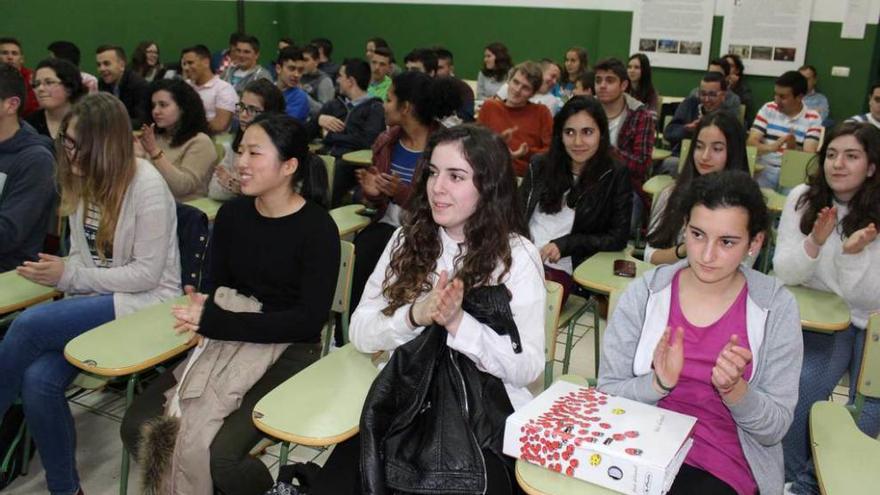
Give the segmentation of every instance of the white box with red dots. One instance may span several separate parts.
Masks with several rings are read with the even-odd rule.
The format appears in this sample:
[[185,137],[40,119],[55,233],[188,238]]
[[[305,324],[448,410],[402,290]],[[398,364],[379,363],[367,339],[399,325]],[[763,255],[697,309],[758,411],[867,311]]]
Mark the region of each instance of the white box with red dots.
[[562,381],[558,381],[531,402],[510,416],[506,422],[504,445],[505,454],[629,495],[661,495],[667,492],[692,444],[691,433],[697,418],[626,399],[607,395],[597,390]]

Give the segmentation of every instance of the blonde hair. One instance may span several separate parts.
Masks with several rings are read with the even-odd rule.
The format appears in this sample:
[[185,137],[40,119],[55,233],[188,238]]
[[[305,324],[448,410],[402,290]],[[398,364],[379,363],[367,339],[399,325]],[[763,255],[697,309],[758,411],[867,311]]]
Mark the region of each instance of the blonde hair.
[[[127,111],[121,101],[109,93],[103,92],[87,95],[79,101],[62,121],[61,130],[56,140],[57,176],[61,191],[61,201],[60,214],[71,215],[81,203],[86,210],[90,204],[100,209],[101,217],[96,237],[96,247],[99,255],[102,259],[112,254],[114,235],[124,195],[133,179],[136,169],[132,130]],[[63,145],[68,127],[73,119],[77,145],[73,163]]]

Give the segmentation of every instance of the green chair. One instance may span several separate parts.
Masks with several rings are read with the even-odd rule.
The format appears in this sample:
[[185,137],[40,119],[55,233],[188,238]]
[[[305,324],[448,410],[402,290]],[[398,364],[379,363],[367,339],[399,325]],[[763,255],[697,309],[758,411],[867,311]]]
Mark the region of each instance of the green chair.
[[350,242],[341,240],[340,264],[334,296],[329,319],[322,337],[322,357],[328,355],[333,335],[334,322],[338,313],[341,322],[343,339],[342,345],[348,344],[348,330],[350,315],[350,299],[355,257],[355,246]]
[[680,174],[682,170],[686,161],[686,156],[690,153],[691,149],[692,139],[682,139],[680,149],[678,167],[678,171]]
[[214,141],[217,157],[217,159],[215,163],[221,163],[225,157],[226,153],[225,147],[223,143]]
[[545,322],[545,358],[544,387],[545,389],[553,382],[553,370],[555,361],[556,345],[563,292],[562,285],[554,281],[546,280],[545,287],[547,292],[546,299]]
[[327,186],[327,199],[329,205],[332,200],[333,180],[334,180],[335,168],[336,159],[330,155],[318,155],[323,161],[325,165],[326,169],[328,182]]
[[880,485],[880,472],[875,463],[880,456],[880,442],[862,433],[853,420],[859,417],[866,397],[880,399],[880,312],[869,317],[862,362],[858,380],[855,404],[850,407],[826,401],[818,402],[812,406],[810,414],[810,430],[813,459],[821,492],[826,495],[868,493]]
[[818,166],[818,162],[816,153],[796,150],[787,150],[783,153],[780,171],[778,188],[783,189],[790,189],[804,182],[811,166]]
[[749,169],[750,174],[753,178],[756,172],[757,154],[757,148],[754,146],[746,146],[746,152]]
[[576,295],[572,293],[562,308],[559,317],[557,328],[566,328],[566,342],[563,360],[563,373],[568,373],[570,364],[571,353],[573,346],[573,342],[574,330],[579,320],[591,307],[589,300],[581,296]]

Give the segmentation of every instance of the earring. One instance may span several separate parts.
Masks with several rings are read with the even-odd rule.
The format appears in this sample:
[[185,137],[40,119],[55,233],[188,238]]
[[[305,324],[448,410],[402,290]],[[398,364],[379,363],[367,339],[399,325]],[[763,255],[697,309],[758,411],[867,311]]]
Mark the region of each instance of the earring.
[[748,256],[750,257],[753,256],[753,251],[749,250],[748,252]]

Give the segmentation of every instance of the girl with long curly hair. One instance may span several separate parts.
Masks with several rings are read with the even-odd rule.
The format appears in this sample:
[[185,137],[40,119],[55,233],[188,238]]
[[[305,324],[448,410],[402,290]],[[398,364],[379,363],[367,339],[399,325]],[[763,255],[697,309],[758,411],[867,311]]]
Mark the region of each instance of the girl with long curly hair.
[[[880,310],[880,241],[876,241],[880,218],[880,130],[869,124],[844,123],[829,134],[805,183],[796,187],[789,193],[780,222],[774,264],[775,274],[787,284],[798,284],[835,293],[845,301],[851,313],[851,326],[846,330],[829,334],[803,332],[804,354],[803,370],[800,376],[800,393],[792,425],[784,441],[786,480],[793,483],[790,493],[819,493],[810,452],[808,415],[813,402],[827,399],[843,375],[848,372],[850,380],[850,401],[853,400],[864,347],[867,321],[870,314]],[[867,397],[858,422],[859,428],[872,438],[880,432],[880,401]]]
[[[395,351],[370,392],[362,415],[360,436],[337,446],[323,470],[317,493],[373,493],[377,486],[387,485],[404,492],[418,492],[440,473],[430,447],[439,443],[460,453],[461,473],[473,474],[487,494],[510,494],[516,490],[509,464],[488,439],[503,437],[503,418],[532,399],[526,386],[540,376],[543,360],[543,328],[545,297],[541,260],[516,205],[514,176],[505,142],[483,127],[466,125],[437,131],[429,140],[414,180],[408,217],[389,242],[365,288],[363,297],[351,321],[351,341],[360,352]],[[471,401],[471,415],[486,411],[490,404],[501,404],[498,423],[461,420],[454,403],[458,395],[428,392],[429,400],[420,407],[433,411],[403,428],[419,439],[414,457],[395,450],[392,431],[384,436],[381,421],[377,421],[377,399],[402,363],[416,362],[416,369],[396,377],[395,394],[406,394],[407,378],[435,369],[422,351],[431,342],[440,343],[442,352],[427,355],[442,367],[444,359],[452,359],[462,379],[416,387],[412,391],[462,385]],[[417,481],[392,479],[400,464],[418,473]],[[471,436],[481,445],[480,463],[467,463]],[[457,426],[472,432],[449,440],[444,434]],[[446,428],[430,429],[432,415],[442,415]],[[377,444],[383,453],[380,458],[374,455]],[[358,463],[363,476],[356,475]],[[479,298],[485,304],[472,304]]]

